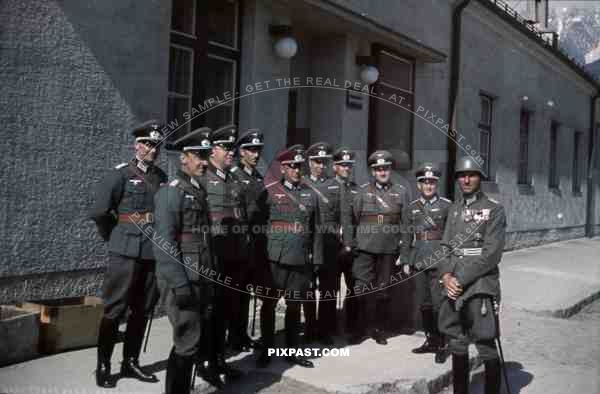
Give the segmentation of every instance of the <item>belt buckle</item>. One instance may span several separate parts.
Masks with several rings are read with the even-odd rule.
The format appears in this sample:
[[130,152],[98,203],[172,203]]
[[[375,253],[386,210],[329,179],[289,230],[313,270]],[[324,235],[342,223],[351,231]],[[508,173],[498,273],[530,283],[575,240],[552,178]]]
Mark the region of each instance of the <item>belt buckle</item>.
[[147,212],[145,215],[145,219],[146,223],[153,223],[153,221],[154,217],[153,212]]
[[384,215],[379,214],[378,216],[377,214],[377,223],[380,225],[382,225],[384,221]]

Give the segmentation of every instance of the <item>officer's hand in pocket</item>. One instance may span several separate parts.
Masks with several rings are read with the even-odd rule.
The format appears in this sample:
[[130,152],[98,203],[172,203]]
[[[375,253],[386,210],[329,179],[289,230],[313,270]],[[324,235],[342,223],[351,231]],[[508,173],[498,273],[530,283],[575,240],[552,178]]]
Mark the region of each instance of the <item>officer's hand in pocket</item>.
[[185,285],[180,287],[173,289],[175,297],[175,302],[177,306],[181,309],[187,309],[191,307],[195,304],[195,298],[190,285]]

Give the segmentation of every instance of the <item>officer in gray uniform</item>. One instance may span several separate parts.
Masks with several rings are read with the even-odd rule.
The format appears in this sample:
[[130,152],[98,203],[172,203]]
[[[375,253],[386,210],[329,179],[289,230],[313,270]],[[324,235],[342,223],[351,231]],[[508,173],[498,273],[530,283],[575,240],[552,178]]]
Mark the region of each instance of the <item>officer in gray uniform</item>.
[[386,151],[375,151],[367,160],[373,176],[373,181],[362,186],[354,199],[352,210],[355,222],[358,223],[355,240],[356,256],[353,263],[354,289],[357,294],[364,325],[351,339],[351,343],[355,344],[361,341],[365,332],[379,344],[386,346],[387,342],[383,329],[387,316],[389,297],[387,288],[390,284],[395,262],[399,256],[403,264],[407,262],[408,233],[406,233],[404,219],[402,214],[408,203],[407,189],[391,182],[392,155]]
[[225,339],[228,328],[231,342],[235,343],[240,340],[235,336],[240,334],[240,307],[242,300],[241,294],[245,291],[244,284],[250,273],[249,255],[250,243],[246,210],[246,205],[242,184],[230,171],[233,161],[233,156],[236,137],[236,128],[232,124],[211,132],[210,137],[212,148],[206,173],[201,179],[208,193],[209,216],[213,235],[214,254],[218,263],[219,272],[230,284],[231,288],[223,284],[216,287],[215,306],[213,318],[205,327],[205,338],[208,344],[206,369],[199,369],[200,376],[212,376],[215,369],[231,380],[241,377],[241,372],[225,363]]
[[[257,167],[264,144],[263,134],[257,129],[248,129],[243,135],[239,137],[235,144],[239,160],[237,164],[231,167],[230,171],[241,184],[243,189],[242,193],[245,197],[249,229],[259,229],[261,225],[258,221],[260,217],[260,210],[264,208],[264,188],[263,177],[258,170]],[[243,289],[238,325],[238,333],[233,335],[237,339],[232,345],[234,350],[246,351],[257,345],[247,333],[250,302],[249,286],[255,285],[257,266],[266,262],[266,241],[265,234],[260,231],[250,231],[252,239],[250,246],[251,250],[249,262],[248,274],[240,285]]]
[[153,245],[157,263],[157,277],[165,302],[166,313],[173,328],[173,346],[168,359],[165,385],[167,394],[190,393],[193,366],[200,347],[202,324],[210,307],[214,284],[200,272],[209,272],[215,269],[212,258],[210,225],[208,214],[207,192],[197,178],[202,176],[208,163],[208,157],[211,151],[211,145],[209,137],[210,129],[205,127],[194,131],[176,141],[170,149],[182,152],[179,158],[181,166],[173,181],[159,190],[155,197],[155,232],[157,241]]
[[340,187],[339,198],[340,202],[339,217],[341,228],[341,238],[337,241],[339,242],[337,260],[336,289],[341,296],[341,280],[343,275],[346,286],[346,295],[343,308],[345,312],[346,333],[353,334],[358,323],[358,309],[356,306],[356,297],[353,297],[352,290],[354,286],[354,282],[352,274],[352,265],[353,261],[352,248],[354,236],[354,225],[352,213],[352,206],[354,197],[358,192],[358,185],[351,179],[353,167],[355,163],[355,153],[347,147],[341,147],[333,152],[333,163],[332,167],[334,175],[333,179],[338,183]]
[[490,198],[480,190],[480,184],[483,173],[477,163],[471,157],[463,157],[456,162],[456,178],[463,196],[449,207],[448,217],[442,242],[442,252],[446,256],[439,268],[440,280],[447,294],[440,306],[439,319],[439,330],[447,336],[449,349],[452,354],[454,394],[468,394],[469,376],[468,344],[474,343],[485,366],[485,394],[495,394],[500,392],[500,361],[494,341],[498,333],[497,307],[500,301],[499,265],[502,256],[505,239],[506,220],[504,209],[499,202]]
[[[274,347],[275,321],[275,307],[279,298],[285,298],[286,304],[285,321],[286,343],[288,348],[298,349],[299,341],[300,307],[306,296],[312,276],[312,260],[320,261],[321,257],[319,248],[314,248],[316,229],[319,219],[319,210],[317,196],[301,182],[302,165],[305,161],[304,148],[300,145],[295,145],[276,155],[276,159],[281,165],[282,179],[266,186],[267,200],[266,218],[267,250],[269,262],[265,273],[270,282],[265,281],[265,286],[262,290],[261,327],[263,338],[263,349],[257,362],[259,367],[266,367],[271,361],[267,350]],[[286,362],[304,367],[314,367],[313,363],[302,356],[291,355],[286,357]]]
[[135,156],[131,161],[117,165],[98,186],[95,192],[96,199],[89,216],[95,221],[100,235],[108,242],[109,260],[103,284],[104,315],[99,327],[97,368],[95,375],[97,385],[101,387],[114,387],[116,382],[111,376],[111,357],[117,338],[119,321],[130,311],[125,334],[121,370],[121,377],[132,377],[145,382],[158,382],[157,377],[147,373],[139,366],[139,356],[147,320],[159,297],[155,276],[155,264],[151,240],[142,233],[153,221],[154,195],[161,184],[166,183],[167,175],[153,163],[159,152],[159,145],[163,139],[160,129],[161,125],[154,119],[135,128],[132,133],[135,138]]
[[[339,249],[340,211],[340,185],[332,178],[326,178],[325,170],[332,158],[332,148],[325,142],[317,142],[309,147],[306,151],[309,168],[309,175],[303,177],[303,183],[319,197],[321,218],[320,219],[321,229],[318,240],[317,247],[322,248],[323,261],[318,264],[313,264],[314,273],[308,300],[303,303],[306,323],[306,342],[312,342],[317,340],[327,345],[334,344],[333,337],[336,330],[336,300],[335,293],[337,286],[335,281],[337,276],[336,260]],[[319,315],[317,318],[317,304],[316,293],[317,289],[320,293],[319,308]]]
[[419,347],[412,350],[415,354],[430,353],[436,353],[436,362],[444,362],[442,350],[444,346],[443,338],[439,332],[437,324],[437,318],[442,297],[442,289],[438,279],[437,267],[441,257],[439,250],[448,211],[451,201],[438,195],[437,188],[441,173],[432,163],[425,163],[416,170],[417,188],[420,197],[411,202],[406,210],[407,226],[411,234],[410,252],[408,266],[408,272],[415,271],[423,329],[426,336],[425,342]]

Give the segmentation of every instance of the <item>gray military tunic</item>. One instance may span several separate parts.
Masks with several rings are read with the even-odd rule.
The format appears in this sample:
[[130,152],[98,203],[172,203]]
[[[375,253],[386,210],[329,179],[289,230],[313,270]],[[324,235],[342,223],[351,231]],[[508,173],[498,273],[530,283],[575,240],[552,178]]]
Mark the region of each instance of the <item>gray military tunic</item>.
[[447,216],[451,201],[435,195],[429,200],[421,197],[411,202],[406,210],[406,215],[407,228],[411,235],[409,259],[408,263],[415,271],[425,271],[416,274],[418,299],[421,309],[432,309],[437,312],[442,298],[442,289],[438,281],[437,268],[443,259],[441,251],[441,243]]
[[497,353],[493,341],[497,333],[494,304],[500,302],[499,264],[502,256],[505,240],[506,220],[504,208],[496,201],[479,191],[473,197],[455,202],[449,209],[447,222],[442,242],[442,252],[446,256],[439,268],[439,277],[442,278],[447,272],[456,277],[464,292],[454,301],[446,297],[440,308],[439,323],[440,331],[449,337],[449,347],[452,352],[458,354],[466,354],[469,341],[475,343],[482,358],[487,359],[497,358]]
[[159,296],[154,273],[154,258],[151,239],[144,233],[153,223],[154,196],[161,184],[166,183],[167,175],[155,165],[142,163],[136,159],[116,166],[99,185],[95,194],[96,198],[90,216],[96,223],[100,235],[108,242],[109,260],[103,284],[103,300],[105,307],[105,317],[116,320],[124,315],[128,307],[137,310],[142,310],[147,314],[152,310]]
[[390,183],[384,187],[372,182],[361,187],[353,200],[352,208],[354,219],[357,224],[355,239],[355,247],[360,251],[376,254],[400,254],[404,257],[408,257],[408,244],[409,236],[406,231],[402,215],[405,208],[408,204],[408,198],[406,188],[401,185]]
[[[202,326],[207,306],[211,301],[214,285],[211,281],[217,271],[213,261],[206,191],[197,180],[179,171],[177,176],[169,185],[162,188],[156,196],[154,247],[157,264],[157,276],[165,301],[165,307],[169,320],[173,327],[175,352],[182,356],[193,356],[199,350]],[[182,309],[175,303],[175,290],[187,286],[197,301],[197,305]]]

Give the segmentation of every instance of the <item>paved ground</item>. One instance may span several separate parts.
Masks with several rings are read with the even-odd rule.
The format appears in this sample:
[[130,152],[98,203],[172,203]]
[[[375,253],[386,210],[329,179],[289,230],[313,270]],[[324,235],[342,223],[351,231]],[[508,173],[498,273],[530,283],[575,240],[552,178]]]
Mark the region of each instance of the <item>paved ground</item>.
[[[513,392],[531,394],[600,393],[600,302],[592,303],[570,319],[556,318],[581,309],[583,300],[590,301],[600,293],[600,239],[577,240],[506,253],[501,266],[504,303],[501,318],[505,356],[510,367],[509,376]],[[316,369],[290,368],[278,359],[266,370],[255,370],[253,354],[240,354],[230,360],[247,373],[243,380],[229,387],[225,392],[300,393],[374,393],[387,392],[410,393],[431,393],[440,391],[449,381],[450,361],[443,365],[434,364],[431,356],[415,356],[409,350],[423,342],[422,334],[391,337],[389,346],[380,346],[369,340],[358,346],[349,347],[350,357],[326,358],[315,359]],[[97,390],[93,384],[95,349],[87,349],[50,356],[14,365],[0,369],[0,393],[98,393],[102,392],[141,393],[162,393],[164,378],[165,359],[170,347],[170,328],[166,319],[157,319],[153,326],[150,352],[142,356],[142,363],[158,373],[161,384],[141,384],[129,379],[119,380],[117,390]],[[476,370],[473,375],[473,392],[481,393],[481,370]],[[197,379],[197,393],[213,391],[203,382]],[[116,363],[120,350],[118,346],[113,359]]]

